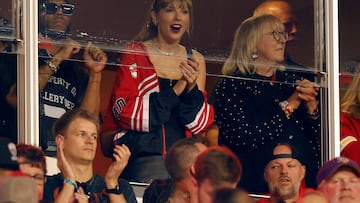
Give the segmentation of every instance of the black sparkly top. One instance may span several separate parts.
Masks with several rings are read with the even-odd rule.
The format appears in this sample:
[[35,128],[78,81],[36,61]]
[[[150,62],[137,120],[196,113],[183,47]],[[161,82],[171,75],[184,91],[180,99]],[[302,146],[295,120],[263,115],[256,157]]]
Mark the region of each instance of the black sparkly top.
[[297,136],[303,136],[307,137],[309,142],[316,148],[316,156],[319,156],[320,119],[313,120],[306,114],[306,110],[303,105],[293,113],[288,120],[284,112],[279,106],[279,102],[286,100],[295,90],[295,83],[296,79],[300,79],[295,75],[280,71],[276,71],[276,81],[272,81],[275,77],[266,77],[256,74],[246,75],[239,73],[232,74],[237,79],[231,78],[220,78],[215,88],[215,118],[219,128],[219,144],[223,144],[228,146],[234,151],[239,153],[244,152],[248,152],[260,148],[267,143],[276,139],[291,139]]

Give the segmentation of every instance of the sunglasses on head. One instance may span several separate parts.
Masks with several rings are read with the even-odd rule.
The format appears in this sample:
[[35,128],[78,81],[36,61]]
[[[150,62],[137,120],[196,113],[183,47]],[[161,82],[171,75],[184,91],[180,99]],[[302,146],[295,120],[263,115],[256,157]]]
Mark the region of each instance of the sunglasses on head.
[[44,6],[46,14],[55,14],[59,8],[60,8],[63,14],[67,16],[71,16],[73,13],[74,7],[76,7],[72,4],[69,4],[65,3],[58,5],[56,3],[52,3],[48,2],[49,3],[44,3]]

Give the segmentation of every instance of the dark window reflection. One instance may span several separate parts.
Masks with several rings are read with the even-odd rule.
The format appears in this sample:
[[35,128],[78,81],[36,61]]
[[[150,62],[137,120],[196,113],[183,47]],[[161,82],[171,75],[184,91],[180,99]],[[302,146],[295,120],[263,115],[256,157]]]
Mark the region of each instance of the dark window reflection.
[[16,93],[16,77],[17,73],[16,58],[16,54],[14,54],[13,45],[11,38],[13,32],[13,28],[10,19],[0,16],[0,107],[1,111],[0,116],[0,136],[4,136],[10,138],[12,142],[17,142],[17,129],[16,108],[17,104]]

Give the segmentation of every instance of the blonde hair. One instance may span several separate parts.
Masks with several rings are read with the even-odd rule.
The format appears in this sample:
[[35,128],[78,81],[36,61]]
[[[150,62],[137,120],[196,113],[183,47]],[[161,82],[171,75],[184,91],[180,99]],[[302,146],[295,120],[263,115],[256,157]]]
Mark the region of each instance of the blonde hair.
[[353,77],[352,83],[351,84],[345,93],[344,97],[342,99],[341,106],[341,110],[348,113],[357,119],[360,119],[360,73],[358,70],[357,72]]
[[284,26],[275,16],[266,14],[267,15],[256,16],[250,17],[243,21],[236,31],[234,38],[230,55],[225,62],[222,69],[222,73],[225,75],[230,75],[238,70],[243,73],[254,73],[256,70],[253,64],[254,61],[252,57],[255,51],[261,37],[267,32],[271,29],[279,29],[284,30]]

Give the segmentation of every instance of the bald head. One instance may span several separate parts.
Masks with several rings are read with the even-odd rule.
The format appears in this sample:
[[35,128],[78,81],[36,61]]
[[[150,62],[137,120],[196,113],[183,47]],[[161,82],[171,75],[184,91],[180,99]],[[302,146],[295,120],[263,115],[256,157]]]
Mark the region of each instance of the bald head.
[[273,155],[286,154],[292,154],[292,148],[291,150],[290,146],[283,144],[276,146],[273,151]]
[[284,24],[285,30],[285,31],[289,33],[289,36],[288,45],[295,42],[298,28],[297,25],[298,25],[298,21],[296,16],[292,8],[287,2],[279,0],[275,0],[271,1],[266,1],[259,5],[254,11],[254,16],[258,16],[266,14],[274,15],[276,17]]

